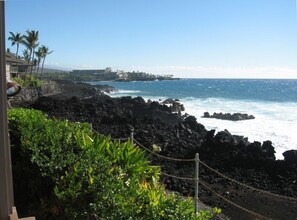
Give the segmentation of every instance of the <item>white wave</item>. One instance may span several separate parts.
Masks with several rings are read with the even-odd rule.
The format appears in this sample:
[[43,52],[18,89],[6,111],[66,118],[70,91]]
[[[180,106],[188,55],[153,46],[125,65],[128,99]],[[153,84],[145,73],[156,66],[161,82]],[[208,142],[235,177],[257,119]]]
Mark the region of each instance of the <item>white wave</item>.
[[121,93],[128,94],[126,93],[130,94],[137,93],[141,93],[141,91],[137,90],[119,90],[115,93]]
[[154,96],[141,96],[143,97],[145,101],[151,100],[152,101],[160,102],[164,101],[169,97],[162,96],[158,97]]
[[114,97],[132,96],[140,96],[136,94],[138,94],[142,92],[138,90],[118,90],[110,93],[108,93],[109,96]]
[[110,93],[108,93],[109,96],[114,97],[119,97],[130,96],[134,98],[134,97],[141,96],[145,101],[149,101],[148,100],[160,102],[165,100],[170,97],[162,96],[151,96],[145,95],[141,92],[143,91],[135,90],[120,90]]
[[[220,131],[226,129],[234,135],[241,135],[249,138],[249,142],[258,141],[262,142],[268,140],[270,140],[275,148],[277,159],[283,159],[282,153],[287,150],[292,149],[297,149],[297,136],[295,133],[297,130],[297,116],[296,112],[297,108],[297,103],[283,103],[242,101],[213,98],[201,99],[188,98],[181,100],[184,104],[186,109],[186,112],[196,117],[198,122],[204,125],[208,129],[215,129],[216,131]],[[215,112],[232,113],[240,112],[254,115],[257,119],[242,121],[230,121],[205,118],[200,118],[206,110],[211,114]]]

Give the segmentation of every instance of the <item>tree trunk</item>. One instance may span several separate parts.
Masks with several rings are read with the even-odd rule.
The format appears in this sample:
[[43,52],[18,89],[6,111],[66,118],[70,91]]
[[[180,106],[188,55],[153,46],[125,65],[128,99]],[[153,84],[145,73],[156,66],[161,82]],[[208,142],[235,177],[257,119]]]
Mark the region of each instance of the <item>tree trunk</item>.
[[16,58],[17,59],[18,59],[18,55],[19,45],[18,43],[17,45]]
[[30,59],[31,61],[32,50],[30,50],[30,52],[27,66],[27,73],[29,73]]
[[44,56],[42,64],[41,74],[43,74],[44,64],[46,56],[45,58]]
[[38,74],[40,67],[40,61],[38,61],[37,69],[36,76],[37,78]]
[[31,62],[31,66],[30,77],[30,83],[32,80],[33,69],[34,55],[34,50],[33,50]]

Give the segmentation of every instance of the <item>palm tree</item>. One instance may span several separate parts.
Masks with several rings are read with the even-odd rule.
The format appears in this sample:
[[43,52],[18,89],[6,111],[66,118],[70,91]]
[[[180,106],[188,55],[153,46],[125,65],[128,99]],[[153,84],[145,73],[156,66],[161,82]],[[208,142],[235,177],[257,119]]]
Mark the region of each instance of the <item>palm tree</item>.
[[[34,52],[35,48],[39,45],[38,41],[39,37],[39,33],[38,31],[30,30],[32,31],[28,30],[26,32],[27,35],[24,35],[24,40],[22,42],[27,48],[29,51],[30,52],[29,55],[30,58],[28,62],[27,68],[29,71],[30,60],[33,64],[34,58]],[[32,79],[33,65],[31,65],[30,77],[30,81]]]
[[28,49],[25,49],[21,52],[23,52],[23,59],[26,61],[30,61],[30,53]]
[[42,65],[41,74],[43,73],[45,59],[47,55],[51,54],[53,51],[49,51],[49,48],[44,45],[42,45],[41,48],[43,54],[42,58],[43,57]]
[[18,57],[18,55],[19,45],[23,42],[24,36],[19,33],[14,34],[13,32],[9,32],[11,36],[7,39],[11,41],[11,44],[12,46],[17,45],[17,49],[15,54],[17,59]]
[[[22,59],[26,61],[26,62],[30,62],[30,53],[29,49],[23,49],[22,52]],[[25,79],[28,77],[23,78]]]
[[35,53],[37,60],[37,68],[36,75],[37,77],[40,67],[40,63],[43,57],[43,52],[42,47],[39,47],[37,51]]

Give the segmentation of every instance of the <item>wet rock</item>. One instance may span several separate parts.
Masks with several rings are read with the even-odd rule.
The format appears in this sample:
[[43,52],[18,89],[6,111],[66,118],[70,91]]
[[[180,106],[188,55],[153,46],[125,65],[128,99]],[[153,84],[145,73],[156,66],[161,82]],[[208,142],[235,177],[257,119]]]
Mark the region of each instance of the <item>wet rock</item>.
[[202,117],[209,118],[211,117],[209,113],[210,112],[204,112],[204,116]]
[[252,115],[245,114],[239,113],[229,114],[231,113],[213,113],[213,115],[210,115],[209,112],[204,112],[204,115],[201,117],[208,118],[212,118],[226,120],[236,121],[243,120],[247,120],[254,119],[256,118]]
[[172,112],[178,112],[185,111],[184,105],[180,103],[178,99],[167,99],[161,103],[163,104],[167,104],[171,105],[169,106]]
[[289,164],[297,164],[297,150],[287,150],[289,151],[285,151],[283,154],[285,162]]

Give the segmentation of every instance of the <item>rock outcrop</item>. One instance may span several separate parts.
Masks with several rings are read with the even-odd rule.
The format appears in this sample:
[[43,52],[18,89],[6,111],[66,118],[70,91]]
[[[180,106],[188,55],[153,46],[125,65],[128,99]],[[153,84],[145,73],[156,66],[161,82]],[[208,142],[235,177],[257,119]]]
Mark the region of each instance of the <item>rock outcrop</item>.
[[232,113],[234,114],[226,113],[213,113],[213,115],[210,115],[209,112],[204,112],[204,116],[201,117],[208,118],[213,118],[225,120],[237,121],[242,120],[247,120],[254,119],[256,118],[252,115],[245,114],[239,113]]
[[287,150],[289,151],[285,151],[283,154],[285,162],[289,163],[288,164],[297,166],[297,150]]
[[172,112],[178,112],[185,111],[184,105],[180,103],[181,102],[177,99],[166,99],[166,100],[161,103],[164,104],[169,104],[169,108],[170,108]]

